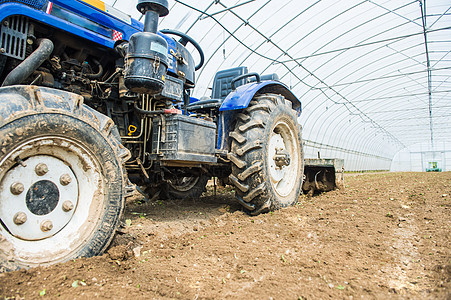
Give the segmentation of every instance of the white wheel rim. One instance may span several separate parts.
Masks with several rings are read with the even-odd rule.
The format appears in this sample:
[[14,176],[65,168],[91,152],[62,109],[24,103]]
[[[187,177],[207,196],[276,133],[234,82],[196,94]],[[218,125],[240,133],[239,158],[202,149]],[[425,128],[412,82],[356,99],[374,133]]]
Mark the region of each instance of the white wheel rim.
[[[284,121],[280,121],[275,124],[269,139],[267,160],[269,163],[270,178],[272,186],[278,195],[285,197],[291,193],[296,183],[299,165],[299,150],[296,137],[289,125]],[[289,165],[277,166],[276,163],[275,156],[277,151],[284,151],[289,155],[290,161]]]
[[[58,232],[68,224],[71,219],[78,204],[79,192],[77,180],[75,175],[70,168],[59,159],[52,156],[42,155],[37,155],[27,159],[23,166],[19,164],[7,172],[0,185],[0,218],[11,234],[20,239],[27,240],[38,240],[50,237]],[[42,175],[38,175],[35,170],[39,164],[45,164],[48,168],[48,172]],[[23,185],[24,191],[17,195],[11,192],[11,188],[16,184]],[[61,183],[60,179],[64,176],[70,177],[70,182],[66,184]],[[20,214],[26,217],[26,222],[18,222],[17,217]],[[50,222],[52,229],[41,226],[48,224]],[[69,207],[69,201],[72,207]],[[14,220],[16,215],[16,223]]]
[[[103,208],[104,186],[99,166],[90,152],[78,143],[66,138],[53,136],[37,138],[20,145],[10,152],[0,163],[0,218],[5,227],[0,229],[0,244],[5,251],[5,255],[14,257],[16,261],[28,264],[42,264],[59,261],[81,248],[88,238],[94,231],[97,222],[91,219],[100,215]],[[26,205],[27,192],[35,183],[43,180],[50,182],[59,190],[58,204],[45,215],[37,215]],[[17,195],[11,193],[11,184],[18,181],[24,185],[24,192]],[[44,163],[48,165],[48,172],[44,175],[40,176],[36,174],[35,167],[37,163]],[[20,211],[28,215],[25,223],[17,225],[14,221],[14,215]],[[45,219],[51,221],[53,226],[50,230],[42,231],[42,223]],[[69,184],[64,185],[59,181],[63,174],[68,174],[71,179]],[[74,206],[65,212],[63,208],[64,201],[70,201]],[[17,157],[23,158],[24,167],[14,161]]]

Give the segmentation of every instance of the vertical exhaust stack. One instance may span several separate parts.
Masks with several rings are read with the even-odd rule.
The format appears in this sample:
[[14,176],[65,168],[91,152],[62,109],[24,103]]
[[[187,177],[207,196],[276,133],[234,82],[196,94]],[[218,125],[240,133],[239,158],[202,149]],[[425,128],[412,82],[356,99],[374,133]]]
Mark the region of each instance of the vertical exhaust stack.
[[141,13],[145,15],[144,26],[144,31],[133,34],[130,39],[125,65],[125,85],[131,91],[137,93],[155,95],[161,93],[164,87],[166,74],[168,66],[167,58],[168,48],[166,40],[157,34],[158,24],[159,17],[165,16],[169,13],[167,0],[138,0],[137,8]]

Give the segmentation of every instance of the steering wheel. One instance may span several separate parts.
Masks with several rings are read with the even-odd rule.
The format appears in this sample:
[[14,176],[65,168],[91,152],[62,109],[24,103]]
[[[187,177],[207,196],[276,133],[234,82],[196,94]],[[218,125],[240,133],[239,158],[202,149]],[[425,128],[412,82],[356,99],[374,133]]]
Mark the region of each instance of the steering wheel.
[[200,60],[199,64],[194,67],[196,71],[200,69],[203,65],[205,60],[203,51],[199,44],[192,38],[186,34],[182,32],[176,30],[168,29],[167,29],[158,30],[162,33],[165,34],[170,34],[175,35],[180,37],[179,43],[183,45],[184,46],[186,46],[189,41],[195,48],[199,54],[200,56]]

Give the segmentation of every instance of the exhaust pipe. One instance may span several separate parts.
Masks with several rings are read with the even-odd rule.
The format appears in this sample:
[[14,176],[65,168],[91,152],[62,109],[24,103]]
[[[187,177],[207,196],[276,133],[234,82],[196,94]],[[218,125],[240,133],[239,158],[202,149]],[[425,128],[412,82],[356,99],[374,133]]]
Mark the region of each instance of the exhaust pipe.
[[20,64],[8,74],[3,82],[1,87],[19,84],[21,83],[37,69],[45,60],[49,58],[54,48],[53,42],[51,40],[43,38],[37,40],[38,48]]

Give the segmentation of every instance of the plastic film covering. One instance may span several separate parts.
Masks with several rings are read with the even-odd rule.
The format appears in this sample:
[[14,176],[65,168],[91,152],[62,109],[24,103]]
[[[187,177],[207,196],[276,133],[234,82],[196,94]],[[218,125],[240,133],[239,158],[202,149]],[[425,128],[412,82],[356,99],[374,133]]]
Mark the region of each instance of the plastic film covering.
[[[414,0],[410,1],[392,0],[339,1],[331,0],[282,1],[260,0],[169,0],[170,14],[160,20],[159,28],[171,28],[187,33],[202,46],[206,56],[206,64],[196,74],[197,79],[194,97],[210,96],[214,76],[217,71],[237,66],[246,66],[250,71],[265,74],[276,73],[303,103],[303,111],[300,118],[305,142],[305,156],[313,158],[343,158],[346,170],[390,170],[394,158],[398,160],[402,154],[427,148],[429,152],[451,151],[445,147],[451,139],[451,5],[450,0]],[[113,1],[109,3],[139,19],[135,1]],[[425,165],[429,163],[427,156],[423,155]]]

